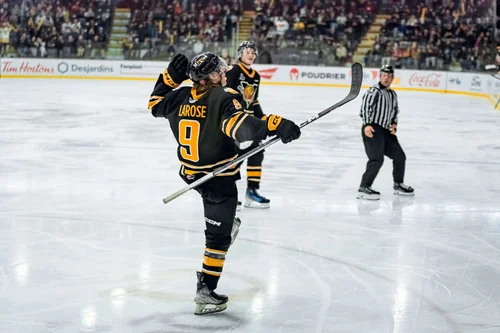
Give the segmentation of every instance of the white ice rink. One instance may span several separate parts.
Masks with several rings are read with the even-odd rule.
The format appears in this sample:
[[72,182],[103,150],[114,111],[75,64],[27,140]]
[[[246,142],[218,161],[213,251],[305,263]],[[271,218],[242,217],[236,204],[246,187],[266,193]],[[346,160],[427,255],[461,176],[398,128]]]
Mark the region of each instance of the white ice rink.
[[[173,139],[166,120],[152,118],[146,106],[154,82],[117,81],[29,80],[0,80],[0,333],[66,332],[167,333],[193,332],[290,333],[369,333],[500,332],[500,114],[488,101],[465,96],[399,92],[401,113],[398,136],[407,156],[406,183],[417,189],[415,198],[401,198],[392,196],[392,163],[387,159],[373,187],[383,192],[380,202],[368,203],[354,199],[366,161],[361,139],[359,111],[361,97],[304,129],[301,139],[288,145],[276,144],[266,151],[261,193],[271,199],[271,210],[242,210],[239,215],[243,222],[237,242],[230,248],[218,290],[230,297],[227,311],[211,316],[194,316],[195,271],[201,268],[204,245],[202,206],[198,194],[193,191],[165,206],[160,199],[186,185],[180,180]],[[342,98],[348,89],[263,86],[260,101],[267,114],[273,111],[300,122]],[[239,181],[241,191],[246,182]]]

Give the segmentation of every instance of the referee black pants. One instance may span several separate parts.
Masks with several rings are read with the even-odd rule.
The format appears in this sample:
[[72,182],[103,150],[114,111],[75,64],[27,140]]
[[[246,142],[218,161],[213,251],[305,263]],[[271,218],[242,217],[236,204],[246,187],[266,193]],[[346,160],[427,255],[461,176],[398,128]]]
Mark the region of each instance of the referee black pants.
[[392,135],[389,130],[375,124],[376,125],[372,125],[375,131],[372,138],[366,137],[364,133],[364,125],[362,128],[362,136],[366,154],[369,160],[368,160],[365,173],[363,174],[360,186],[365,187],[371,187],[379,171],[383,164],[384,159],[384,155],[393,160],[393,179],[395,183],[404,183],[405,166],[406,156],[399,143],[396,135]]

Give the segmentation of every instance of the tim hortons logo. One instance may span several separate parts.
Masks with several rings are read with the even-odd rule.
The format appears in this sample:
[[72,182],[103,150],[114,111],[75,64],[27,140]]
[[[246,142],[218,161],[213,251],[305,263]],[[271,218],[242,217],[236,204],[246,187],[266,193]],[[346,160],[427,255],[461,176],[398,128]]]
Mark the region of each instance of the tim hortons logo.
[[438,88],[440,85],[440,79],[441,75],[439,74],[432,73],[427,75],[416,73],[415,73],[410,77],[409,82],[410,86],[425,87]]
[[42,64],[35,62],[23,61],[20,65],[16,65],[16,64],[10,61],[3,62],[2,71],[4,73],[36,73],[51,74],[55,73],[54,67],[49,66],[45,66]]
[[276,72],[278,68],[269,68],[271,69],[266,69],[258,71],[259,74],[262,79],[272,79],[272,78]]

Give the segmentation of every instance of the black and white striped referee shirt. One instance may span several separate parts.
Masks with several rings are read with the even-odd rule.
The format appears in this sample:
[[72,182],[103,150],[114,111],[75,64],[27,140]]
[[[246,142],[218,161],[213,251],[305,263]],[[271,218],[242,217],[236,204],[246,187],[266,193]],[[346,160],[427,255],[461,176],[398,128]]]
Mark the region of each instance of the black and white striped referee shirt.
[[363,125],[373,124],[377,124],[385,128],[389,128],[392,123],[397,123],[398,119],[397,118],[399,112],[397,96],[395,91],[378,83],[379,84],[373,86],[363,95],[360,116],[363,121]]

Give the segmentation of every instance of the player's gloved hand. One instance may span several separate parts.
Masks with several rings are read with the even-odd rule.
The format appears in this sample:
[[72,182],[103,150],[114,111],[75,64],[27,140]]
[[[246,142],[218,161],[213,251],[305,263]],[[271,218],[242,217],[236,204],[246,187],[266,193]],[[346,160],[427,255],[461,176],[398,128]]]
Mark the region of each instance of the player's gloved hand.
[[267,127],[269,135],[277,135],[281,139],[283,143],[287,143],[297,139],[300,137],[301,133],[300,127],[294,123],[294,122],[276,115],[272,114],[267,117],[266,122]]
[[184,80],[188,79],[188,73],[187,75],[189,61],[185,55],[178,53],[172,60],[169,64],[167,69],[168,73],[175,84],[180,85]]

